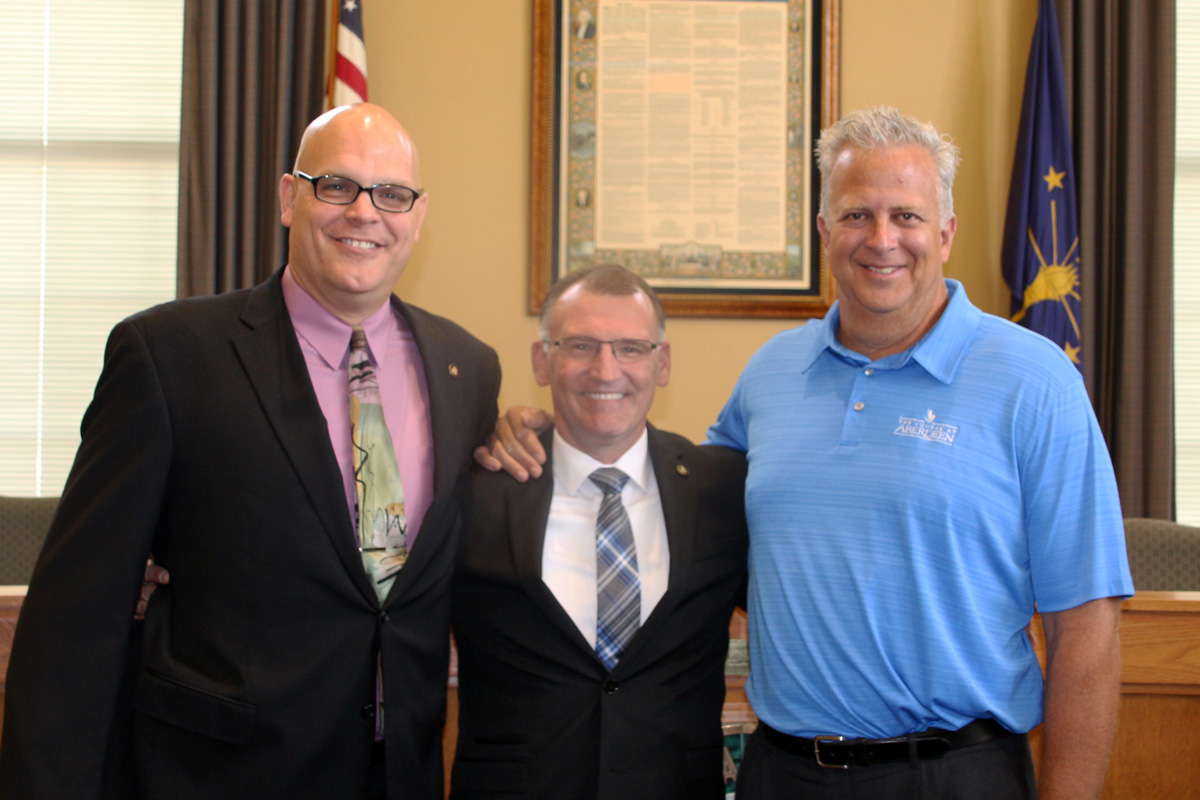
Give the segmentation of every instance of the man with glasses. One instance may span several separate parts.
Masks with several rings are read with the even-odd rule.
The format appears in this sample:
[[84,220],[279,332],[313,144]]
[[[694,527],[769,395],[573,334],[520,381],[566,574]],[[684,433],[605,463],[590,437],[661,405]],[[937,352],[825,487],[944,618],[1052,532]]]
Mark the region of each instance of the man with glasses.
[[[383,109],[366,104],[335,109],[312,122],[301,141],[294,172],[280,179],[281,220],[289,229],[290,263],[255,289],[166,304],[121,322],[111,336],[94,401],[83,420],[81,447],[29,590],[11,656],[0,765],[0,798],[97,797],[112,778],[126,778],[109,738],[133,705],[135,788],[124,784],[118,795],[151,798],[441,798],[443,791],[441,741],[448,662],[449,589],[460,518],[457,478],[494,424],[500,373],[495,354],[455,324],[402,302],[391,293],[418,237],[427,206],[415,146],[401,125]],[[148,552],[171,576],[150,600],[133,700],[119,692],[133,608]]]
[[[761,724],[746,746],[736,788],[740,800],[946,798],[1099,798],[1116,724],[1120,682],[1119,599],[1132,594],[1116,485],[1108,452],[1078,371],[1051,341],[980,311],[944,272],[957,228],[952,192],[958,149],[933,128],[888,107],[851,113],[823,132],[817,150],[822,185],[817,226],[840,297],[825,318],[775,336],[751,358],[707,440],[747,453],[746,506],[750,536],[748,611],[751,670],[746,691]],[[1026,630],[1036,606],[1045,627],[1045,683]],[[1043,721],[1043,752],[1037,779],[1025,733]]]
[[477,471],[465,506],[464,536],[453,587],[453,627],[459,655],[459,736],[452,778],[452,798],[569,798],[573,800],[715,800],[724,796],[720,716],[725,693],[724,666],[731,612],[744,591],[747,540],[742,502],[745,462],[740,453],[718,447],[698,448],[682,437],[656,429],[645,421],[657,387],[667,385],[671,363],[661,304],[643,279],[618,266],[602,266],[569,274],[553,286],[542,307],[540,337],[531,347],[537,383],[551,388],[556,426],[541,437],[551,462],[540,478],[522,485],[501,474]]

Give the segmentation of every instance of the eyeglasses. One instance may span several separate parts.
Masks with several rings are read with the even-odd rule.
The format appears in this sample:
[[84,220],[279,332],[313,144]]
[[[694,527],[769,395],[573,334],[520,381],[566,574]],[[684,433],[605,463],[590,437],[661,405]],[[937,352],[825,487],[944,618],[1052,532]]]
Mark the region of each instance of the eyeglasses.
[[662,345],[645,340],[636,339],[600,340],[589,337],[579,336],[577,337],[568,337],[558,340],[543,340],[544,344],[557,346],[566,358],[577,361],[590,361],[598,357],[602,345],[609,345],[615,359],[622,363],[634,363],[647,358]]
[[365,187],[352,180],[334,175],[312,176],[298,170],[293,175],[312,183],[316,199],[335,205],[349,205],[355,202],[361,192],[367,191],[374,206],[381,211],[392,213],[404,213],[410,211],[423,192],[400,185],[381,184]]

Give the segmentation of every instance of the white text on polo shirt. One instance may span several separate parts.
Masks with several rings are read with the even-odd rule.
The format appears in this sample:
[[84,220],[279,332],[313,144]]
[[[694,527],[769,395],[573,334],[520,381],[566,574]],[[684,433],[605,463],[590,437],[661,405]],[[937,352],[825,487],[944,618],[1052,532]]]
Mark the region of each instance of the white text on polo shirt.
[[958,430],[958,426],[934,422],[936,416],[932,410],[928,410],[924,419],[919,418],[899,417],[900,425],[893,431],[895,435],[905,436],[952,445]]

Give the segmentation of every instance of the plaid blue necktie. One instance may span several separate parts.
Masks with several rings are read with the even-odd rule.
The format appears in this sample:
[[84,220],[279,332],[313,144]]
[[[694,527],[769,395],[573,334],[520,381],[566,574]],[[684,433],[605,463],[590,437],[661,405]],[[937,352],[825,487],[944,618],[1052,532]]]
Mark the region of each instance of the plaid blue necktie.
[[620,469],[605,467],[595,471],[589,477],[604,493],[597,519],[596,532],[596,554],[598,594],[596,652],[609,671],[613,669],[640,625],[640,588],[636,552],[631,525],[621,500],[621,490],[629,478]]

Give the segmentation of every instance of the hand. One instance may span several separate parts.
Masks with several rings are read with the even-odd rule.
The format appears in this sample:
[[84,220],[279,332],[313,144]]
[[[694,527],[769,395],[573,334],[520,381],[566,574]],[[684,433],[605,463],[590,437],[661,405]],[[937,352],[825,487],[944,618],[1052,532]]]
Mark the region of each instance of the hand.
[[169,574],[166,569],[155,564],[151,556],[146,562],[141,590],[135,609],[134,619],[139,620],[143,619],[151,596],[159,585],[165,585],[169,583]]
[[553,416],[541,409],[514,405],[503,415],[498,418],[495,430],[487,445],[477,448],[474,453],[476,461],[485,468],[492,471],[504,470],[519,481],[524,482],[531,476],[538,477],[542,474],[541,465],[545,463],[546,454],[537,436],[555,422]]

